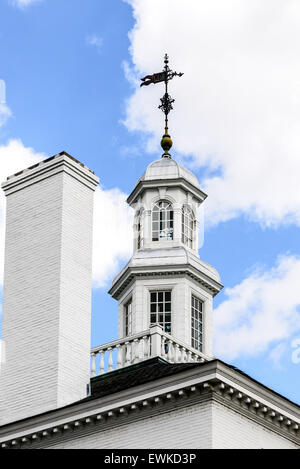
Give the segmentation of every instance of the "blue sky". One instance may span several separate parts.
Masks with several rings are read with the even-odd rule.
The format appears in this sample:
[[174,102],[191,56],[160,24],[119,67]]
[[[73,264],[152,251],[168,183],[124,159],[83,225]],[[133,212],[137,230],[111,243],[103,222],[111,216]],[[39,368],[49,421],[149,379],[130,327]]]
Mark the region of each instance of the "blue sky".
[[[54,0],[26,1],[0,0],[0,78],[6,86],[5,98],[0,96],[0,174],[2,178],[42,158],[65,150],[94,170],[100,178],[101,187],[95,198],[95,233],[92,344],[96,345],[117,338],[117,305],[107,293],[111,279],[131,255],[131,214],[124,201],[149,162],[159,158],[163,119],[157,108],[162,89],[158,87],[139,88],[137,79],[145,74],[160,71],[164,52],[169,52],[173,69],[185,72],[184,78],[172,83],[171,93],[177,99],[169,122],[174,143],[173,156],[195,173],[209,196],[205,209],[205,241],[199,256],[217,269],[226,288],[215,298],[216,318],[216,355],[300,404],[300,364],[295,359],[300,330],[300,249],[299,245],[300,195],[298,176],[300,169],[300,80],[298,23],[300,6],[292,0],[273,2],[246,1],[140,0]],[[0,240],[3,246],[3,217],[4,203],[2,199],[0,215]]]

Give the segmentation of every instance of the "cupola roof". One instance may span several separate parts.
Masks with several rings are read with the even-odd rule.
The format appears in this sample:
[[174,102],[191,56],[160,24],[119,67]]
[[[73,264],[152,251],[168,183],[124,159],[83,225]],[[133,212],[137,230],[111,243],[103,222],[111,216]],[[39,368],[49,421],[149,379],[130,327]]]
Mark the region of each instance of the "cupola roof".
[[139,180],[137,184],[141,181],[147,181],[161,179],[172,179],[183,178],[199,189],[200,187],[197,177],[190,171],[181,165],[176,161],[172,159],[162,158],[149,164],[145,172]]
[[190,171],[171,158],[162,158],[149,164],[144,174],[139,179],[136,184],[134,189],[128,199],[128,203],[130,204],[135,201],[137,196],[147,187],[153,187],[158,185],[171,186],[184,186],[186,190],[189,190],[197,198],[202,202],[207,196],[201,189],[197,177]]

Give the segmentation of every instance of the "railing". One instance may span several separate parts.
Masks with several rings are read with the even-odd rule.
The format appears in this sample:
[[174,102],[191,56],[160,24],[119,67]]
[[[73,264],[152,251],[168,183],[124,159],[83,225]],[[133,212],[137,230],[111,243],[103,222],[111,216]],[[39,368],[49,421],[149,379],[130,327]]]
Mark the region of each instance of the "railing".
[[143,332],[96,347],[91,349],[91,376],[93,377],[143,361],[155,356],[159,356],[172,363],[205,362],[204,355],[200,352],[164,332],[160,325],[156,325]]

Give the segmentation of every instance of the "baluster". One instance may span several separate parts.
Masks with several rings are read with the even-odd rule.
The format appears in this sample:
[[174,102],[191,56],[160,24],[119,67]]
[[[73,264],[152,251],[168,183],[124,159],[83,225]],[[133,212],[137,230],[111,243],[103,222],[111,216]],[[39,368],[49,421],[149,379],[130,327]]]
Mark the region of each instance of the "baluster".
[[183,346],[181,349],[181,361],[182,363],[185,362],[185,349]]
[[100,375],[104,374],[104,360],[105,350],[101,350],[100,353],[100,364],[99,373]]
[[122,348],[120,344],[119,344],[116,346],[117,350],[117,369],[120,369],[122,366]]
[[131,359],[131,349],[130,344],[131,343],[127,342],[125,344],[125,362],[126,366],[130,365]]
[[187,362],[192,362],[192,353],[189,349],[187,352]]
[[174,361],[175,363],[179,363],[180,361],[181,356],[180,355],[180,348],[179,344],[176,343],[175,346]]
[[152,355],[152,350],[151,335],[149,335],[147,341],[147,347],[148,357],[149,359]]
[[137,363],[139,360],[139,341],[138,339],[134,339],[133,346],[133,363]]
[[108,348],[109,353],[108,366],[108,370],[109,372],[113,370],[113,359],[112,354],[113,348],[111,347]]
[[161,356],[164,358],[166,355],[166,339],[163,335],[161,338]]
[[96,375],[96,353],[92,353],[91,356],[92,360],[91,371],[91,377],[95,377]]
[[143,338],[140,338],[139,341],[139,361],[143,361],[144,357],[144,342]]
[[149,343],[148,338],[149,337],[145,336],[142,338],[143,344],[143,348],[142,346],[143,353],[143,357],[144,359],[148,358],[149,354],[150,356],[149,349]]
[[173,342],[170,340],[168,340],[168,356],[167,354],[168,361],[172,361],[173,356],[173,352],[172,354],[173,350],[172,351]]
[[122,367],[126,366],[126,350],[127,348],[125,343],[124,342],[121,346],[121,359]]

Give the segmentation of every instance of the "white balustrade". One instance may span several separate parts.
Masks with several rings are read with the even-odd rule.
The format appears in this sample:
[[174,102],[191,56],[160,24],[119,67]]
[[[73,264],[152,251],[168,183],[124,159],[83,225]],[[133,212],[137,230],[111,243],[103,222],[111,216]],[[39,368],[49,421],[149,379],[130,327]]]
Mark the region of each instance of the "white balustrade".
[[91,353],[91,377],[114,371],[127,366],[144,361],[155,356],[159,356],[171,363],[181,363],[204,362],[205,359],[202,353],[178,340],[172,336],[164,332],[161,326],[157,324],[146,331],[96,347],[92,348]]

